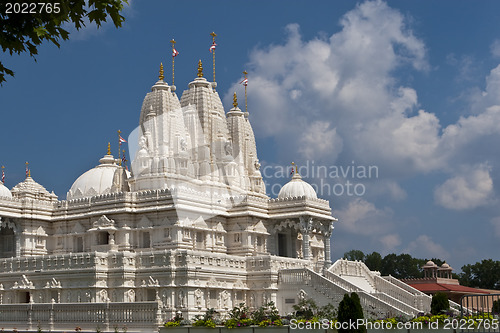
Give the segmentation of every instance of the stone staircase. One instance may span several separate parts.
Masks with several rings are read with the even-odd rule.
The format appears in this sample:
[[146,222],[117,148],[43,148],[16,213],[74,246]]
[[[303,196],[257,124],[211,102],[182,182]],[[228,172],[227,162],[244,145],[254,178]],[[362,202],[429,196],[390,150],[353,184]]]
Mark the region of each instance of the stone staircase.
[[337,307],[345,293],[356,292],[360,298],[366,318],[381,318],[402,315],[412,318],[422,312],[430,312],[431,297],[392,277],[381,277],[380,273],[372,271],[362,262],[344,260],[340,259],[321,275],[307,268],[280,271],[279,282],[283,287],[295,285],[302,290],[310,298],[314,298],[320,306],[329,303]]

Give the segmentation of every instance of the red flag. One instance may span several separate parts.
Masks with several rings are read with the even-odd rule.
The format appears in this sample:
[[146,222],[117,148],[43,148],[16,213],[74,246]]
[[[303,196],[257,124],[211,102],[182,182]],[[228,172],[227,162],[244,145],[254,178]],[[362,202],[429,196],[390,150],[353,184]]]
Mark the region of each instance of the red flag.
[[249,85],[248,84],[248,79],[246,78],[239,83],[242,84],[245,86]]
[[123,137],[122,139],[121,135],[119,135],[119,143],[121,144],[122,143],[126,143],[127,142]]
[[173,57],[177,57],[175,56],[179,55],[179,52],[174,48],[173,47],[172,56]]
[[213,41],[212,45],[211,45],[209,50],[210,52],[211,54],[212,52],[212,51],[216,49],[217,43],[216,45],[215,41]]
[[26,171],[25,169],[26,173],[26,177],[28,177],[29,173],[28,163],[27,165],[26,163]]

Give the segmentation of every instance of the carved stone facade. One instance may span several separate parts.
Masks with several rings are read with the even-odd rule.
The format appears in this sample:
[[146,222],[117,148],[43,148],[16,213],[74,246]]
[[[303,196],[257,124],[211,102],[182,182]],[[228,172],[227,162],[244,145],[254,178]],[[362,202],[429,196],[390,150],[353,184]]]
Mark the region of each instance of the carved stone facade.
[[79,177],[68,192],[67,200],[60,200],[29,177],[0,198],[0,304],[33,303],[137,302],[154,301],[160,303],[164,313],[173,315],[177,310],[190,317],[213,307],[223,312],[242,302],[254,308],[272,300],[278,304],[278,274],[280,270],[308,267],[319,272],[330,265],[330,239],[334,221],[328,201],[316,198],[297,174],[285,195],[273,200],[266,195],[249,114],[240,110],[236,104],[226,113],[213,83],[198,76],[178,100],[175,89],[160,79],[145,98],[139,118],[137,149],[130,173],[108,152],[97,167]]

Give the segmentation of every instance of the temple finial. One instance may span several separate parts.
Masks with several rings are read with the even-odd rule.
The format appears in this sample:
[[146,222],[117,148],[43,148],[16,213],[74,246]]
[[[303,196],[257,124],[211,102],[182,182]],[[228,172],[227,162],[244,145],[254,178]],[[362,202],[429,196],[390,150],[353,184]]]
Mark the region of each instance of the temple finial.
[[160,66],[159,75],[159,80],[163,81],[164,79],[164,72],[163,65],[161,62]]
[[201,78],[202,76],[203,78],[203,68],[201,58],[198,63],[198,71],[197,76]]
[[108,142],[107,155],[111,155],[111,151],[110,142]]
[[236,92],[234,92],[233,97],[233,107],[236,108],[238,107],[238,104]]

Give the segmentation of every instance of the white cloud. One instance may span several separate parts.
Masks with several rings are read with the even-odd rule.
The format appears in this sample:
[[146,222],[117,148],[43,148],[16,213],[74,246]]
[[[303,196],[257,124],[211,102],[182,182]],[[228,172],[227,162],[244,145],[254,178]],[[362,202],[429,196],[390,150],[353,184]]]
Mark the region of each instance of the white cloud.
[[[409,29],[402,14],[379,1],[361,3],[341,19],[342,30],[327,38],[303,41],[298,24],[290,24],[287,28],[288,37],[285,43],[254,50],[250,57],[250,86],[248,97],[252,102],[252,113],[257,115],[252,119],[257,136],[272,136],[283,145],[295,147],[304,157],[333,162],[343,152],[347,160],[374,163],[399,172],[410,172],[414,170],[429,170],[439,165],[435,150],[438,145],[439,120],[432,114],[422,111],[409,118],[417,104],[417,94],[413,88],[397,85],[392,73],[399,67],[409,65],[418,70],[428,71],[425,45]],[[242,88],[236,82],[225,96],[226,102],[230,100],[233,92]],[[311,135],[313,130],[319,130],[324,135]],[[322,138],[334,140],[329,143],[321,142]],[[285,154],[293,151],[283,150]]]
[[496,39],[497,40],[494,40],[490,47],[491,52],[494,57],[500,57],[500,40]]
[[401,245],[401,240],[399,235],[395,234],[389,234],[380,238],[380,242],[383,246],[385,252],[389,252],[392,251],[400,245]]
[[302,133],[299,142],[300,143],[298,151],[300,153],[306,158],[312,160],[318,156],[329,156],[330,160],[334,161],[342,150],[343,144],[342,138],[337,133],[336,128],[330,128],[330,123],[316,121],[309,125],[307,127]]
[[445,260],[450,256],[450,253],[446,250],[439,244],[433,241],[430,236],[424,235],[419,235],[415,240],[410,242],[407,248],[402,252],[411,253],[413,257],[424,258],[433,258],[431,257],[442,258]]
[[472,209],[478,207],[491,203],[491,198],[493,194],[493,182],[490,173],[490,168],[486,165],[479,165],[472,168],[467,168],[458,175],[451,178],[435,189],[434,196],[436,203],[446,208],[456,210]]
[[407,193],[397,182],[390,180],[378,180],[368,185],[370,187],[366,190],[376,197],[382,196],[387,197],[395,201],[401,201],[407,199]]
[[360,198],[355,199],[350,201],[346,208],[336,211],[336,215],[339,219],[338,227],[351,233],[367,236],[377,237],[390,231],[394,227],[392,221],[393,212],[389,208],[381,209],[376,208],[374,204]]

